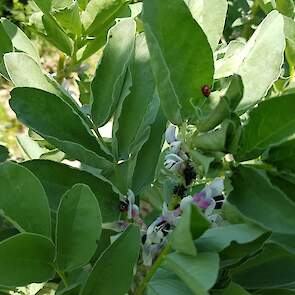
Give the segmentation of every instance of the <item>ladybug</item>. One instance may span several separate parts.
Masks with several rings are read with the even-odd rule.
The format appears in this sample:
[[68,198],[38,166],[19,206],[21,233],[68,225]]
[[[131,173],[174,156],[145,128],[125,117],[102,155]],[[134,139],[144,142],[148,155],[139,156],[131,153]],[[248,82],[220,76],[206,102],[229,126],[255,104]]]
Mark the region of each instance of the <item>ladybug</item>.
[[204,85],[202,88],[202,92],[205,97],[209,97],[211,93],[211,89],[208,85]]

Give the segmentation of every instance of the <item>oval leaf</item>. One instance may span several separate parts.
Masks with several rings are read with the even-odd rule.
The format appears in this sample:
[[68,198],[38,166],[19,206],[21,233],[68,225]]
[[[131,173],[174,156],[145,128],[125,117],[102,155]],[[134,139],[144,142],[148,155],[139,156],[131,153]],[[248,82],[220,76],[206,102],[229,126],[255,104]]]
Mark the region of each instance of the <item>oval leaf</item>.
[[[245,111],[261,100],[265,95],[267,91],[271,86],[279,77],[281,72],[281,68],[284,58],[285,43],[284,26],[284,18],[278,11],[271,11],[261,23],[244,47],[236,52],[223,59],[218,60],[216,64],[216,70],[215,77],[216,79],[229,76],[235,73],[239,74],[242,78],[244,86],[244,95],[242,100],[238,107],[238,111]],[[269,48],[274,48],[270,52]]]
[[264,250],[257,256],[249,260],[233,271],[232,274],[233,280],[240,284],[242,286],[249,289],[268,288],[273,288],[278,287],[289,284],[294,282],[295,272],[295,256],[291,254],[282,248],[274,244],[265,244]]
[[92,271],[84,287],[81,292],[81,295],[94,295],[92,294],[101,295],[109,294],[116,295],[121,295],[127,293],[130,287],[133,275],[133,269],[138,259],[140,246],[140,237],[139,228],[131,224],[113,243],[98,260],[94,266]]
[[50,212],[47,198],[44,190],[38,179],[27,169],[19,165],[12,162],[6,162],[0,165],[0,206],[1,214],[11,222],[18,230],[23,231],[41,234],[50,237],[51,233],[51,225]]
[[[185,119],[194,119],[196,115],[196,108],[201,106],[204,102],[205,98],[202,93],[202,87],[205,85],[211,86],[213,77],[214,65],[212,51],[205,35],[201,28],[193,18],[188,8],[183,0],[150,0],[144,2],[144,27],[151,56],[151,63],[155,80],[160,97],[164,113],[172,123],[179,124]],[[177,47],[175,43],[177,39]]]
[[119,158],[127,159],[129,155],[138,152],[142,145],[148,138],[150,131],[150,125],[154,122],[159,106],[159,99],[156,93],[155,84],[151,70],[149,53],[144,34],[140,34],[136,39],[135,58],[132,70],[132,83],[131,92],[125,99],[123,103],[121,112],[117,116],[117,126],[114,125],[113,132],[115,139],[113,137],[113,143],[116,144],[114,148]]
[[193,240],[196,239],[204,233],[207,229],[211,227],[211,223],[209,221],[194,204],[185,208],[184,209],[181,217],[178,222],[176,227],[171,236],[172,247],[179,252],[189,255],[196,255],[197,251],[195,246]]
[[89,165],[99,168],[109,168],[112,164],[103,157],[107,155],[100,149],[100,146],[96,138],[78,115],[73,111],[71,107],[58,97],[52,94],[39,89],[31,88],[15,88],[11,93],[10,105],[17,115],[18,119],[24,124],[39,134],[62,151],[76,159]]
[[128,65],[134,50],[135,34],[136,27],[134,19],[127,19],[119,22],[110,32],[108,38],[108,42],[104,50],[104,53],[101,61],[98,67],[92,84],[93,102],[91,112],[94,123],[98,126],[102,126],[108,122],[118,104]]
[[229,194],[228,201],[239,209],[241,213],[260,224],[264,227],[278,233],[291,234],[295,234],[295,214],[294,216],[295,205],[291,200],[287,198],[285,194],[276,187],[272,185],[268,178],[259,171],[251,167],[246,167],[240,166],[235,170],[231,179],[234,190]]
[[3,162],[8,159],[9,155],[9,150],[4,146],[0,145],[0,162]]
[[54,18],[49,15],[43,15],[42,20],[45,29],[47,34],[46,36],[49,41],[57,48],[68,55],[71,56],[74,49],[73,42],[63,30],[57,23]]
[[152,124],[149,138],[144,144],[138,154],[136,155],[135,160],[136,161],[133,173],[132,185],[132,189],[136,194],[140,192],[145,187],[152,183],[155,177],[155,174],[163,144],[163,136],[166,129],[167,121],[162,112],[160,107],[155,122]]
[[38,62],[39,62],[39,57],[37,49],[35,47],[31,41],[25,34],[21,29],[8,20],[3,18],[2,20],[1,18],[1,23],[7,35],[10,39],[14,48],[18,51],[21,51],[28,54]]
[[207,1],[199,0],[184,0],[187,4],[193,16],[200,25],[205,33],[207,37],[213,51],[215,50],[219,42],[222,35],[225,23],[227,11],[228,4],[226,0],[205,0]]
[[96,35],[105,28],[115,21],[116,17],[119,15],[126,4],[125,0],[91,0],[87,5],[85,10],[82,15],[82,22],[88,34],[92,35]]
[[88,185],[97,198],[102,214],[103,222],[111,222],[118,219],[119,211],[119,198],[118,191],[114,191],[115,189],[104,177],[100,176],[99,178],[87,172],[76,169],[61,163],[44,160],[34,160],[21,163],[23,165],[36,175],[43,185],[48,197],[50,204],[50,206],[53,211],[57,211],[62,196],[76,184],[81,183]]
[[217,279],[219,267],[219,259],[218,254],[214,253],[205,253],[200,253],[195,257],[182,254],[178,253],[174,253],[170,254],[166,257],[166,264],[167,268],[177,274],[181,279],[191,290],[195,295],[208,295],[207,291],[212,287]]
[[149,283],[147,289],[147,295],[181,295],[193,295],[193,294],[187,286],[174,274],[164,269],[159,269],[152,279]]
[[261,102],[258,107],[253,110],[249,115],[249,119],[243,130],[242,139],[240,145],[240,149],[238,153],[238,159],[241,161],[249,160],[257,157],[263,153],[268,148],[274,145],[276,145],[282,142],[295,133],[295,117],[294,119],[295,106],[294,101],[295,95],[291,94],[288,95],[277,97]]
[[55,273],[53,268],[52,268],[54,256],[54,245],[48,238],[34,234],[25,233],[23,234],[19,234],[0,243],[0,285],[9,286],[25,286],[31,283],[42,283],[53,278]]
[[60,204],[57,215],[56,238],[56,260],[59,270],[66,271],[70,271],[84,265],[89,262],[91,258],[94,254],[101,234],[102,219],[97,199],[88,186],[81,184],[77,184],[70,190],[65,193]]
[[[16,87],[28,87],[37,88],[51,93],[56,95],[71,106],[84,120],[90,127],[91,125],[90,120],[83,114],[78,105],[70,95],[50,76],[44,73],[40,65],[28,55],[23,53],[13,52],[11,53],[5,54],[4,58],[5,66],[11,80]],[[29,71],[30,75],[26,75]]]

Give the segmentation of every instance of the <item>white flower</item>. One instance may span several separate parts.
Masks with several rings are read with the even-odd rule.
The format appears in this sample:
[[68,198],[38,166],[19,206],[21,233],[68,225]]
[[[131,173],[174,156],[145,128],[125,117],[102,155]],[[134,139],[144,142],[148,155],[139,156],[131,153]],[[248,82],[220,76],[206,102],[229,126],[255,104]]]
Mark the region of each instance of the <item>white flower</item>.
[[163,219],[167,221],[170,225],[175,225],[177,221],[177,216],[175,216],[175,212],[171,210],[169,210],[166,202],[164,202],[162,210],[162,215]]
[[216,203],[214,199],[211,199],[211,201],[210,205],[206,208],[204,213],[205,213],[206,216],[208,216],[212,214],[215,208],[216,204]]
[[171,154],[178,154],[180,152],[181,148],[181,141],[175,141],[171,143],[170,148],[169,150]]
[[165,156],[165,160],[164,165],[166,169],[173,171],[177,171],[181,168],[183,163],[184,163],[183,159],[178,156],[179,155],[173,154],[169,154]]
[[224,190],[224,182],[222,178],[217,178],[212,181],[214,182],[212,182],[206,186],[204,190],[207,198],[213,198],[222,194]]
[[166,130],[165,134],[165,138],[167,142],[169,145],[177,140],[176,135],[176,126],[172,125],[170,125]]

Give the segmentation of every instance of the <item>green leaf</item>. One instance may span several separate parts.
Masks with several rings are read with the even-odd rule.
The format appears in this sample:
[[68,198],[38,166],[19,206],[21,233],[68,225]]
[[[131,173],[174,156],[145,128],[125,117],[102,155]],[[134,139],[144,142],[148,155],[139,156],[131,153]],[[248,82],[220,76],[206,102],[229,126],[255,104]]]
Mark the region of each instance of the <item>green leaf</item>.
[[215,108],[210,111],[208,115],[201,119],[198,125],[198,131],[205,132],[211,130],[215,127],[222,123],[225,119],[230,118],[231,113],[235,110],[241,100],[243,96],[244,89],[242,81],[240,75],[233,75],[230,81],[225,93],[223,97],[221,97],[218,103]]
[[295,172],[295,139],[291,139],[291,140],[285,142],[281,144],[270,149],[267,158],[263,160],[269,163],[270,163],[276,167],[280,170],[286,170],[291,172]]
[[163,144],[163,136],[165,132],[166,128],[167,121],[165,117],[164,117],[160,107],[155,121],[151,127],[150,137],[145,143],[136,157],[136,162],[134,167],[132,183],[132,189],[136,194],[140,192],[147,186],[153,182],[155,175],[156,170]]
[[8,35],[7,35],[1,22],[0,23],[0,73],[4,78],[9,79],[8,75],[5,68],[3,58],[4,54],[9,52],[13,51],[13,46],[11,41]]
[[273,185],[277,186],[282,192],[284,192],[287,197],[295,203],[295,175],[291,174],[282,173],[276,174],[278,173],[272,174],[274,173],[268,173],[268,176],[271,181]]
[[19,165],[12,162],[5,162],[0,165],[0,201],[1,215],[5,217],[10,222],[20,231],[42,234],[49,237],[51,236],[51,224],[49,207],[47,198],[44,190],[38,179],[27,169]]
[[67,286],[63,285],[65,284],[61,282],[60,283],[54,294],[57,295],[78,295],[81,288],[81,285],[84,284],[89,274],[89,270],[88,270],[84,268],[80,268],[78,269],[67,273]]
[[38,143],[39,142],[34,141],[28,134],[19,134],[21,135],[17,135],[16,139],[18,144],[21,149],[22,153],[23,154],[25,159],[39,159],[44,152],[45,154],[46,149],[41,147]]
[[54,245],[49,239],[43,236],[34,234],[25,233],[23,234],[19,234],[8,239],[0,243],[0,258],[1,262],[0,267],[0,285],[9,286],[24,286],[33,283],[42,283],[53,278],[55,272],[52,267],[54,256]]
[[37,176],[43,185],[48,197],[50,204],[50,206],[53,211],[57,211],[62,195],[72,188],[75,184],[82,183],[88,185],[97,198],[102,214],[103,222],[111,222],[118,219],[119,211],[119,198],[118,191],[103,177],[97,177],[89,173],[60,163],[44,160],[33,160],[22,163],[22,164]]
[[89,1],[90,0],[78,0],[79,7],[83,10],[85,10],[86,7]]
[[186,207],[183,212],[181,217],[175,229],[172,234],[171,239],[171,243],[173,248],[177,251],[184,254],[196,256],[197,251],[193,241],[195,239],[202,235],[207,229],[211,227],[211,223],[209,221],[194,204]]
[[272,185],[268,178],[259,171],[251,167],[247,167],[239,166],[234,172],[231,178],[231,182],[234,189],[230,194],[228,198],[228,201],[239,209],[242,214],[260,224],[264,227],[278,233],[291,234],[295,234],[295,215],[294,217],[295,204],[287,198],[285,194],[276,187]]
[[91,112],[94,123],[98,126],[102,126],[107,123],[113,114],[118,104],[122,89],[126,73],[127,68],[133,54],[136,28],[135,21],[131,19],[121,20],[110,32],[107,45],[106,45],[102,59],[96,71],[95,77],[92,83],[93,102]]
[[295,256],[291,254],[282,248],[274,244],[269,243],[265,245],[263,251],[259,254],[233,270],[232,275],[233,280],[238,283],[242,286],[248,289],[267,288],[274,288],[289,284],[294,282],[295,272]]
[[[84,120],[89,125],[91,125],[90,120],[82,112],[77,104],[71,96],[51,77],[43,72],[41,66],[34,60],[28,55],[23,53],[16,53],[15,52],[11,53],[5,54],[4,59],[5,65],[10,78],[14,85],[18,87],[28,87],[37,88],[49,92],[58,96],[72,107]],[[29,71],[30,75],[26,75]]]
[[295,23],[293,19],[289,17],[284,17],[284,29],[286,41],[286,47],[285,51],[287,60],[291,67],[295,65]]
[[21,51],[28,54],[29,55],[38,62],[39,62],[39,55],[37,50],[34,46],[30,39],[26,36],[24,32],[15,25],[8,20],[3,18],[2,17],[1,22],[1,23],[7,35],[10,39],[14,48],[18,51]]
[[204,150],[211,151],[228,151],[234,134],[235,134],[235,126],[233,121],[229,120],[225,120],[221,125],[220,128],[214,130],[210,132],[197,135],[197,134],[191,138],[191,142],[193,146],[193,147]]
[[218,275],[219,263],[219,259],[217,253],[200,253],[195,257],[182,254],[178,253],[172,253],[167,256],[166,259],[165,267],[177,274],[181,279],[191,290],[195,295],[202,295],[208,294],[207,291],[214,285]]
[[126,3],[125,0],[90,0],[86,7],[86,8],[82,15],[82,22],[87,34],[90,35],[97,35],[99,31],[107,27],[112,23],[113,23],[124,7]]
[[[261,100],[265,95],[270,86],[279,78],[284,57],[285,44],[284,27],[284,17],[276,11],[271,11],[258,27],[243,49],[237,51],[236,53],[225,58],[217,61],[216,66],[215,78],[217,79],[229,76],[235,73],[239,74],[242,78],[244,86],[244,95],[242,100],[238,107],[238,111],[245,111]],[[273,48],[276,50],[269,51],[269,48]]]
[[193,294],[187,286],[174,274],[164,269],[159,269],[147,286],[147,295],[175,295],[173,294],[182,295],[193,295]]
[[49,15],[43,15],[42,20],[44,27],[46,31],[46,39],[50,42],[57,48],[68,55],[69,56],[71,56],[73,52],[74,48],[73,46],[73,42],[63,30],[57,23],[54,19],[54,18]]
[[264,295],[293,295],[295,294],[295,291],[294,290],[280,289],[265,289],[267,290],[262,290],[255,293],[255,294]]
[[32,129],[43,137],[49,142],[67,154],[84,163],[102,169],[111,167],[111,163],[103,157],[107,156],[101,149],[97,139],[91,131],[78,115],[73,110],[70,106],[57,96],[39,89],[31,88],[15,88],[11,93],[10,105],[17,115],[19,120],[28,127]]
[[68,271],[78,268],[88,263],[95,252],[97,246],[97,242],[100,237],[102,229],[102,219],[97,199],[88,186],[81,184],[77,184],[70,190],[66,192],[62,198],[58,211],[57,217],[56,238],[56,260],[59,270]]
[[[205,98],[202,93],[202,88],[205,84],[211,87],[214,69],[212,51],[205,35],[198,23],[193,19],[189,10],[185,3],[181,0],[152,0],[148,1],[144,1],[144,26],[151,57],[151,63],[155,80],[160,97],[163,110],[167,118],[174,124],[179,124],[185,119],[195,119],[196,115],[196,108],[200,107],[204,102]],[[175,46],[175,40],[177,40],[177,46]]]
[[0,163],[3,162],[9,158],[9,150],[4,146],[0,145]]
[[63,28],[68,30],[75,35],[76,35],[80,36],[82,32],[82,25],[80,16],[79,11],[79,6],[77,2],[73,2],[69,7],[66,7],[62,9],[54,11],[52,14]]
[[[48,76],[44,74],[39,64],[30,56],[28,54],[16,52],[13,52],[5,54],[4,59],[5,65],[10,78],[14,85],[18,87],[33,87],[42,89],[60,96],[62,92],[57,86],[57,83]],[[27,74],[29,70],[30,75]]]
[[51,11],[62,10],[66,8],[68,8],[73,4],[73,0],[49,0],[52,2],[51,7]]
[[124,159],[128,158],[130,154],[133,154],[139,151],[143,143],[148,139],[151,125],[154,121],[159,107],[159,99],[157,95],[150,65],[150,58],[144,34],[142,34],[137,37],[134,64],[132,68],[132,84],[131,93],[126,98],[123,103],[121,111],[118,118],[117,131],[113,133],[117,142],[114,150],[118,150],[118,157]]
[[247,291],[237,284],[233,282],[231,282],[225,289],[218,291],[217,291],[212,294],[217,295],[251,295]]
[[254,241],[267,232],[255,224],[230,224],[232,225],[227,225],[219,227],[212,228],[208,230],[197,240],[195,242],[198,250],[205,251],[220,252],[229,247],[234,242],[238,244],[246,244],[250,242]]
[[2,21],[0,21],[0,30],[1,34],[0,36],[1,40],[0,51],[1,55],[2,55],[6,53],[13,51],[13,47],[12,42],[5,30],[5,29],[3,25]]
[[279,234],[275,233],[271,235],[270,240],[273,243],[277,244],[286,250],[293,254],[295,254],[295,235],[291,235]]
[[50,12],[52,3],[52,0],[45,0],[47,1],[41,0],[33,0],[43,13],[45,14]]
[[288,17],[294,18],[294,1],[292,0],[276,0],[276,8],[279,12]]
[[243,133],[238,154],[238,159],[241,161],[249,160],[257,157],[263,153],[267,148],[285,141],[288,137],[293,135],[295,131],[295,122],[294,115],[295,107],[293,94],[288,95],[277,97],[261,102],[258,107],[253,110],[249,115],[249,120],[243,130]]
[[111,245],[98,260],[94,266],[84,287],[81,292],[81,295],[91,295],[95,294],[100,295],[110,294],[115,295],[121,295],[127,293],[131,284],[133,276],[133,269],[138,259],[140,246],[140,237],[139,228],[134,225],[130,225]]
[[192,14],[195,19],[199,24],[205,33],[207,37],[213,51],[215,50],[218,44],[223,33],[226,17],[228,4],[226,0],[209,0],[205,1],[199,0],[184,0],[188,6]]

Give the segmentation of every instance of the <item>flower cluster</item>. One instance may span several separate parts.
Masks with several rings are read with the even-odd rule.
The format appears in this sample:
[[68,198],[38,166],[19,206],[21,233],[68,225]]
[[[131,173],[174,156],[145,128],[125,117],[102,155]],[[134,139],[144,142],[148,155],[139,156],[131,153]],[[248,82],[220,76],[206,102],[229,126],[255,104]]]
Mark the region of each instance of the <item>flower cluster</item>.
[[181,201],[180,205],[181,206],[174,210],[169,210],[165,202],[163,206],[162,215],[159,217],[148,227],[146,232],[142,234],[143,250],[143,261],[145,265],[151,265],[155,257],[167,242],[169,233],[172,232],[181,216],[183,209],[187,206],[193,204],[203,211],[204,213],[213,224],[218,225],[222,220],[220,216],[214,213],[217,204],[220,204],[224,202],[223,192],[224,190],[223,178],[216,178],[214,181],[205,186],[203,190],[191,196],[184,197]]
[[135,203],[135,197],[132,191],[128,190],[127,195],[122,198],[120,204],[120,211],[125,214],[125,221],[121,221],[120,227],[125,226],[128,221],[132,220],[140,225],[142,234],[142,257],[144,265],[151,266],[155,258],[168,241],[169,235],[175,228],[181,216],[185,206],[196,205],[213,224],[215,226],[219,225],[222,219],[215,209],[220,209],[224,201],[224,183],[222,178],[217,178],[207,185],[200,191],[192,195],[186,195],[190,187],[196,179],[197,175],[195,170],[191,164],[188,152],[184,150],[182,141],[176,138],[176,126],[170,126],[166,131],[166,140],[169,145],[168,153],[166,155],[164,164],[165,168],[175,173],[182,178],[181,183],[175,186],[173,190],[173,194],[179,197],[176,206],[172,206],[173,210],[164,202],[162,209],[162,214],[152,222],[148,227],[140,217],[139,207]]

